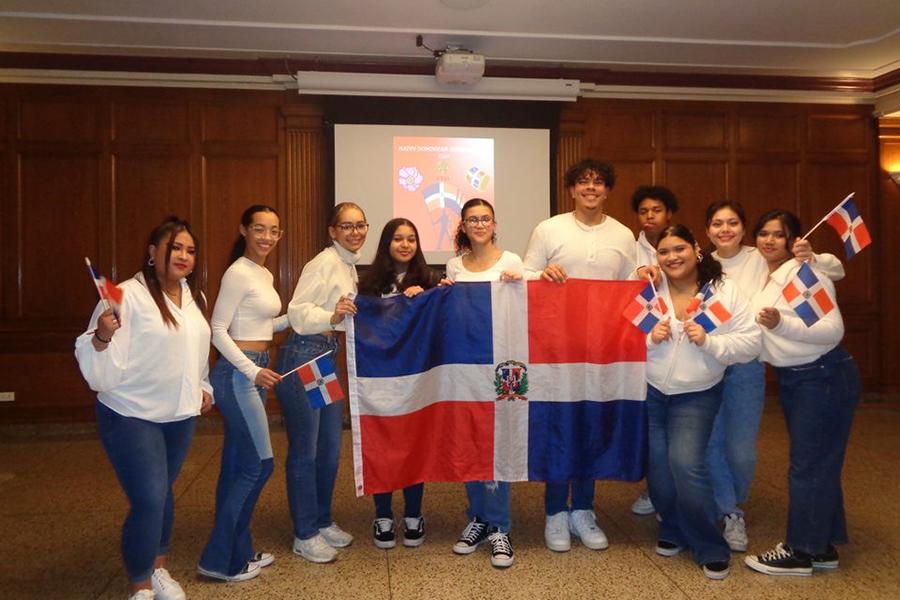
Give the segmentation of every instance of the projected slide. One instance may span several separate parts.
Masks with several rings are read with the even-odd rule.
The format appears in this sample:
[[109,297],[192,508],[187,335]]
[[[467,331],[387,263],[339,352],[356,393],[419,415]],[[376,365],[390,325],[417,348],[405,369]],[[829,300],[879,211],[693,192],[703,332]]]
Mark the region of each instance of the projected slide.
[[424,252],[450,251],[454,249],[453,241],[460,218],[461,207],[469,198],[480,197],[494,204],[494,140],[489,138],[425,137],[393,137],[393,216],[408,218],[418,225],[420,236],[420,244]]

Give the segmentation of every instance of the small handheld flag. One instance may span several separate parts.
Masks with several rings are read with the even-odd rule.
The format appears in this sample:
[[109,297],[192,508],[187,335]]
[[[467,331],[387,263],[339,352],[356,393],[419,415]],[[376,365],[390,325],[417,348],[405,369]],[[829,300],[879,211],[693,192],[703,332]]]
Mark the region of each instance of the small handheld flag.
[[717,327],[730,319],[732,315],[719,300],[715,298],[715,291],[711,282],[707,282],[703,287],[687,306],[686,311],[693,321],[700,325],[708,334],[714,331]]
[[653,328],[664,316],[667,311],[667,307],[661,298],[657,294],[652,282],[646,285],[643,289],[626,308],[622,315],[645,333],[649,333]]
[[785,299],[809,328],[820,319],[834,309],[835,305],[822,284],[809,265],[803,263],[794,278],[782,289],[782,294]]
[[861,217],[855,204],[853,192],[827,217],[827,222],[838,234],[844,242],[847,259],[851,259],[860,251],[871,243],[871,238],[867,228]]
[[93,282],[97,290],[99,296],[107,308],[112,308],[117,316],[121,305],[124,291],[105,277],[98,274],[87,257],[85,257],[85,262],[88,268]]
[[345,396],[335,373],[335,368],[330,356],[330,351],[318,356],[310,361],[283,374],[282,377],[286,377],[296,371],[305,389],[311,408],[320,409],[330,404],[343,400]]

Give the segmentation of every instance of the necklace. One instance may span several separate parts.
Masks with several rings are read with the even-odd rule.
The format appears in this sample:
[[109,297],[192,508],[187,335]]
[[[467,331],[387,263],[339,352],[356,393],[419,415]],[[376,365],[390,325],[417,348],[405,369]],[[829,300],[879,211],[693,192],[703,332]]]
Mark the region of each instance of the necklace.
[[163,289],[164,293],[168,296],[174,300],[177,300],[180,294],[180,288],[175,292],[171,292],[167,289]]

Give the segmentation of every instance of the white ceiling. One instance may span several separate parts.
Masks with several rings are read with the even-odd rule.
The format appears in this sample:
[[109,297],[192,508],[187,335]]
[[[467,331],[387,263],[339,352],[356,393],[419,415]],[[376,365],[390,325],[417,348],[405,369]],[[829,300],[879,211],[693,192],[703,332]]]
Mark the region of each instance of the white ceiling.
[[[424,34],[428,47],[459,45],[485,55],[489,65],[571,66],[580,68],[768,74],[872,78],[900,68],[900,0],[742,0],[420,0],[318,1],[288,0],[112,0],[1,0],[0,5],[0,51],[248,58],[271,57],[428,64],[429,53],[415,47],[416,34]],[[472,9],[454,9],[446,5],[485,4]]]

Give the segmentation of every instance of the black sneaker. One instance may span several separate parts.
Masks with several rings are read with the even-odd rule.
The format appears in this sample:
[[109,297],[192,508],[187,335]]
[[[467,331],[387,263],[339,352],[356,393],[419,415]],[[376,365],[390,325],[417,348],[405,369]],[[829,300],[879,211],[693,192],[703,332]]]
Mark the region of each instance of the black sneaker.
[[487,539],[488,531],[487,523],[481,521],[476,517],[466,526],[459,539],[453,546],[453,551],[458,554],[465,555],[474,552],[480,544],[484,543]]
[[728,561],[713,561],[702,565],[703,572],[706,577],[713,580],[721,580],[726,578],[729,574],[730,570]]
[[373,522],[373,541],[376,547],[383,549],[389,549],[395,547],[395,538],[394,523],[392,519],[384,518],[376,518]]
[[810,556],[796,553],[787,545],[780,543],[775,548],[760,555],[749,555],[745,557],[745,564],[752,569],[765,574],[778,575],[811,576],[813,571]]
[[417,547],[423,544],[425,540],[425,532],[424,517],[404,517],[404,532],[403,545],[407,547]]
[[684,549],[683,547],[677,544],[663,540],[659,540],[656,547],[656,553],[661,556],[667,557],[671,557],[681,553]]
[[492,546],[491,561],[492,566],[499,568],[507,568],[513,564],[514,560],[514,552],[508,534],[492,528],[487,537]]
[[827,551],[821,554],[816,554],[811,556],[811,562],[813,569],[836,569],[839,565],[839,559],[837,550],[833,545],[829,545]]

